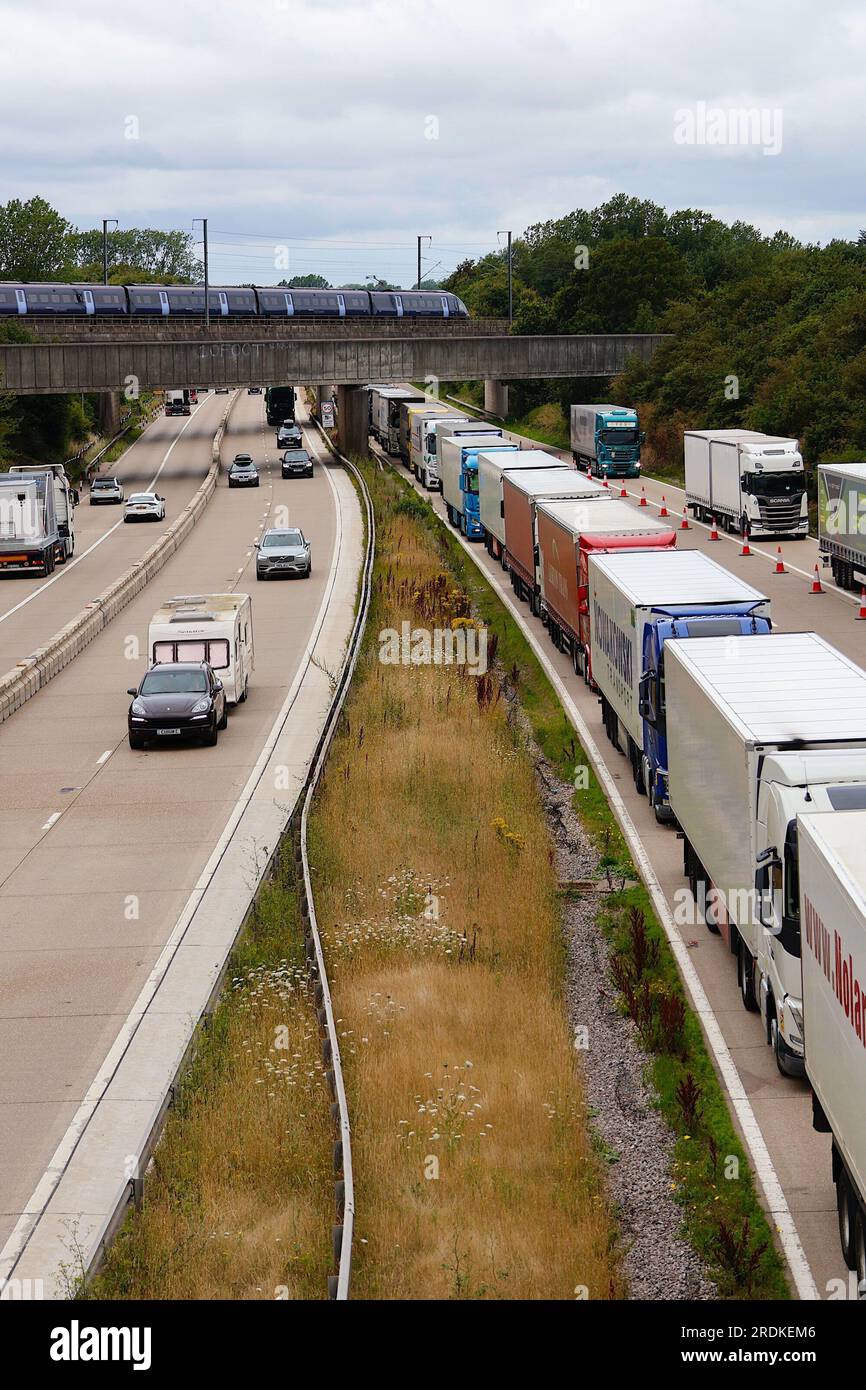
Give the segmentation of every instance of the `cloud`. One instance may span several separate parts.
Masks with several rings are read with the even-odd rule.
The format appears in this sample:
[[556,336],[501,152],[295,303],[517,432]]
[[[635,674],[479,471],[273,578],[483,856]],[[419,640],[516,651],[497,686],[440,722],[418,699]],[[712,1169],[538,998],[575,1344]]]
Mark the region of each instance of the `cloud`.
[[[4,40],[0,63],[1,172],[7,196],[44,195],[81,227],[115,215],[125,225],[191,226],[193,218],[208,215],[212,231],[212,274],[225,280],[274,278],[274,245],[292,239],[291,274],[312,268],[336,280],[380,273],[409,282],[414,273],[414,236],[421,231],[434,237],[425,263],[447,270],[460,258],[496,246],[496,231],[555,216],[623,191],[676,207],[691,206],[816,238],[856,234],[862,219],[865,17],[848,0],[827,0],[818,11],[804,0],[717,4],[712,0],[539,0],[531,6],[511,0],[351,0],[214,0],[120,8],[103,0],[78,0],[74,8],[48,0],[37,7],[12,2],[1,6]],[[758,146],[675,143],[676,112],[700,106],[725,110],[758,108],[781,112],[781,149],[769,159]]]

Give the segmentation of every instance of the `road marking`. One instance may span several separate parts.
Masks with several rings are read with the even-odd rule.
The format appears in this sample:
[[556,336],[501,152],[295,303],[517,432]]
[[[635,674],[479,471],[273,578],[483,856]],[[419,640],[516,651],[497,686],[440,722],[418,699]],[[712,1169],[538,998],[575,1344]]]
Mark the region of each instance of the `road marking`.
[[41,828],[44,831],[50,830],[55,823],[61,818],[62,812],[60,811],[55,811]]
[[[54,584],[58,582],[113,534],[123,522],[123,516],[119,520],[78,556],[67,562],[54,577],[45,582],[14,606],[0,616],[0,623],[4,622]],[[153,478],[145,490],[149,490],[154,486],[163,470],[175,446],[188,426],[194,418],[194,413],[187,420],[167,450]]]
[[97,760],[97,764],[100,765],[104,764],[112,755],[114,750],[112,749],[107,749]]

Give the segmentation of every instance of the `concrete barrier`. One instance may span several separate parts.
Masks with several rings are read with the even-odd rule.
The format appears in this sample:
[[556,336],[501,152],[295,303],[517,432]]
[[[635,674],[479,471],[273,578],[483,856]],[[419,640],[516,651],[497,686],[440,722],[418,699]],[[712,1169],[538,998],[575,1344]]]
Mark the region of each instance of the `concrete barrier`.
[[0,678],[0,724],[31,698],[74,659],[150,581],[180,547],[199,519],[216,488],[220,465],[220,448],[230,413],[238,397],[234,396],[227,406],[213,440],[211,466],[202,484],[174,522],[140,559],[90,603],[46,643]]

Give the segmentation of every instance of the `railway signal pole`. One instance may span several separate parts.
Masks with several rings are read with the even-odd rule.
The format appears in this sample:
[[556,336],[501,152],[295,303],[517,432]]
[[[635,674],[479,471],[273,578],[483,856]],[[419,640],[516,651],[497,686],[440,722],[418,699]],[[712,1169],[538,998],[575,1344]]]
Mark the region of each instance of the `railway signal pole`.
[[110,223],[113,223],[116,229],[119,225],[118,219],[104,219],[102,224],[103,230],[103,284],[108,285],[108,228]]
[[432,243],[432,236],[423,234],[417,236],[417,274],[416,289],[420,291],[421,285],[422,274],[421,267],[421,246],[422,240],[426,239]]
[[512,262],[512,231],[500,232],[497,235],[507,235],[508,291],[508,312],[509,324],[513,324],[513,285]]

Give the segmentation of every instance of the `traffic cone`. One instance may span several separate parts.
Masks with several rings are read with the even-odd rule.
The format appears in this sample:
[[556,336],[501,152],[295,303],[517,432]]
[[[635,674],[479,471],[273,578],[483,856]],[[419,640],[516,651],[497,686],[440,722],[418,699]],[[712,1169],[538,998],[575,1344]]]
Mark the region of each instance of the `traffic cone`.
[[818,564],[816,562],[814,569],[814,576],[809,594],[815,595],[819,595],[825,592],[821,583]]
[[668,510],[666,506],[666,499],[663,493],[659,517],[666,517],[669,515]]
[[719,537],[716,518],[714,516],[712,527],[708,539],[711,541],[718,541]]
[[866,588],[861,587],[861,600],[859,610],[855,620],[866,621]]
[[752,553],[749,545],[748,536],[745,530],[742,533],[742,548],[740,554],[743,557],[751,556]]
[[602,484],[605,489],[609,488],[608,478],[604,475],[602,482]]
[[783,561],[781,546],[777,546],[777,559],[774,573],[779,574],[783,574],[787,573]]
[[628,494],[627,490],[624,485],[621,487],[620,496],[622,498],[627,498]]
[[642,507],[647,507],[647,501],[644,487],[641,490],[641,496],[639,505]]
[[691,529],[689,525],[687,513],[683,512],[682,518],[679,530],[687,530]]

